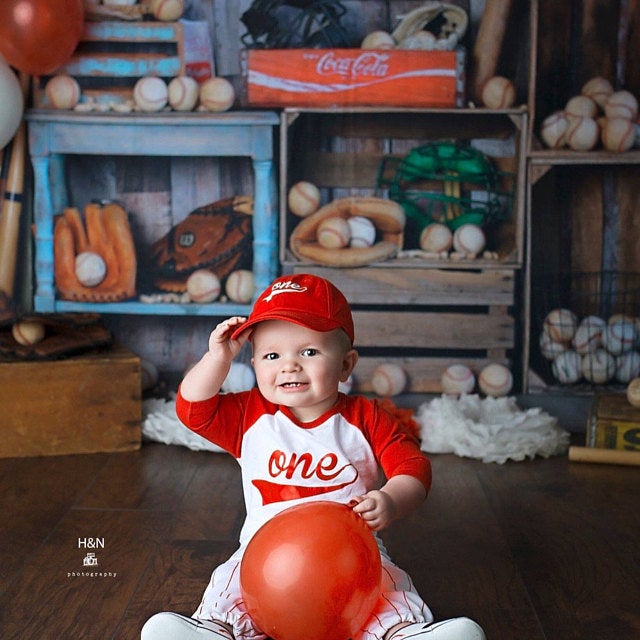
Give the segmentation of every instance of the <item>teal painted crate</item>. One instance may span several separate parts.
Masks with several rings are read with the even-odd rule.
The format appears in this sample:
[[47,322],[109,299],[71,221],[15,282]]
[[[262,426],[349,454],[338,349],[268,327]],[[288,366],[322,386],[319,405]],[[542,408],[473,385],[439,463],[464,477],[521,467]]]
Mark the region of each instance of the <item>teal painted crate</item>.
[[[133,86],[140,77],[153,75],[168,79],[186,73],[183,25],[179,22],[108,22],[86,22],[83,35],[71,59],[50,75],[65,74],[73,76],[80,85],[84,99],[92,98],[100,102],[120,102],[132,97]],[[50,108],[44,89],[50,76],[34,77],[34,107],[39,108]]]

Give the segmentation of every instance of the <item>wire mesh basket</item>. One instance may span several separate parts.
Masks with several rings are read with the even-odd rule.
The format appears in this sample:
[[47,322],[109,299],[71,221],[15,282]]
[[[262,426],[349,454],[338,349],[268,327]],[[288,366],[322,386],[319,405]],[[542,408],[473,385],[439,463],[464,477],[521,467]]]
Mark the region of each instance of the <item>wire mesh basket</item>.
[[615,271],[543,274],[532,279],[532,312],[531,363],[533,368],[547,384],[619,386],[640,375],[640,273]]

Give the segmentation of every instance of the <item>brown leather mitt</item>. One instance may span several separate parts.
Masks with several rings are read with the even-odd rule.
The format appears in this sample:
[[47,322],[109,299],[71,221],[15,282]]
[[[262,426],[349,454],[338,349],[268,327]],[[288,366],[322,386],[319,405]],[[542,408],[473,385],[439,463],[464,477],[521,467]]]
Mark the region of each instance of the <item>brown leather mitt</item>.
[[[349,197],[332,201],[299,223],[294,229],[290,238],[290,250],[301,261],[336,267],[354,267],[366,265],[391,258],[402,248],[405,217],[402,207],[394,201],[372,197],[367,198]],[[369,247],[349,247],[337,249],[329,249],[322,246],[317,242],[317,231],[321,222],[327,218],[336,216],[347,219],[354,216],[361,216],[370,219],[376,229],[378,241]]]
[[177,224],[164,236],[151,246],[152,260],[155,270],[154,286],[164,291],[180,293],[186,291],[186,281],[189,275],[198,269],[204,268],[211,269],[221,280],[234,270],[251,264],[253,199],[249,196],[237,196],[217,201],[194,210],[184,220]]
[[[136,296],[136,276],[137,264],[135,248],[126,212],[119,204],[111,202],[106,204],[91,203],[86,206],[84,223],[79,211],[74,208],[67,208],[56,220],[54,232],[54,253],[55,281],[60,299],[87,302],[117,302]],[[93,286],[82,284],[76,274],[76,256],[84,251],[98,254],[103,260],[106,266],[106,273],[103,280]]]

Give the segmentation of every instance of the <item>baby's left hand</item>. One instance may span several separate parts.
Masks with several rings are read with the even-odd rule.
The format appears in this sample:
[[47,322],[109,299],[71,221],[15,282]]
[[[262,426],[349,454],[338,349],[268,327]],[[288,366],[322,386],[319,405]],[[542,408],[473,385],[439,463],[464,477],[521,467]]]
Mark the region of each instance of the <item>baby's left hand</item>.
[[354,512],[361,516],[370,528],[375,531],[381,530],[388,526],[392,520],[396,518],[396,507],[393,498],[388,494],[380,490],[374,490],[363,495],[353,499],[348,505],[353,508]]

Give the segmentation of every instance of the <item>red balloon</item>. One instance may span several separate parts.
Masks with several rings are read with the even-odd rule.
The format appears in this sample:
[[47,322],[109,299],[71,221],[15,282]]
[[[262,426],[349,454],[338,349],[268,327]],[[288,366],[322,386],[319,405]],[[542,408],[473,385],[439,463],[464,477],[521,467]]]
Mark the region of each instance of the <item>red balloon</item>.
[[248,544],[241,564],[240,579],[244,600],[248,611],[259,628],[273,640],[348,640],[361,628],[371,614],[380,592],[381,574],[381,558],[375,538],[366,523],[348,507],[336,502],[318,501],[292,507],[285,510],[261,527]]
[[32,75],[42,75],[50,73],[69,60],[79,41],[84,25],[84,9],[83,0],[1,0],[0,5],[0,52],[8,63],[20,71]]

